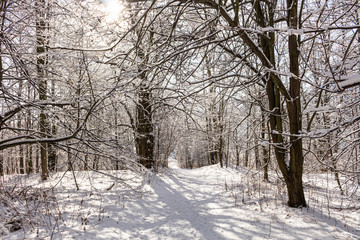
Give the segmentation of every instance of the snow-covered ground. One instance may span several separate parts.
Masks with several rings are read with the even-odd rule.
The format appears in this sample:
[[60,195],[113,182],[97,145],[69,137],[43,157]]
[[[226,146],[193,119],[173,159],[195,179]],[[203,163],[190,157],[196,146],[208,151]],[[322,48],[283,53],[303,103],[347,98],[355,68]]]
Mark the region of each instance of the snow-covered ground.
[[[114,180],[94,172],[75,172],[76,180],[81,190],[76,190],[73,173],[57,173],[45,184],[39,183],[38,176],[27,178],[17,178],[16,182],[19,189],[28,189],[21,192],[14,189],[4,191],[16,193],[14,201],[7,201],[7,206],[1,205],[0,212],[0,238],[5,239],[182,239],[337,239],[360,239],[360,203],[359,194],[348,198],[339,196],[336,184],[328,174],[312,175],[305,178],[306,195],[310,208],[294,209],[286,207],[286,190],[284,184],[277,180],[276,174],[271,175],[270,184],[261,180],[261,173],[241,169],[221,168],[217,165],[190,170],[177,168],[175,160],[171,159],[169,164],[171,168],[149,178],[145,182],[138,176],[123,172],[118,173],[119,177],[128,178],[127,183],[135,189],[119,184],[113,185]],[[20,225],[19,230],[9,233],[9,228],[15,226],[17,221]],[[16,200],[16,196],[23,196],[23,200]],[[55,185],[52,190],[43,191]],[[47,203],[41,203],[43,199],[47,199]],[[9,209],[18,209],[16,213]],[[326,187],[330,184],[331,191]],[[15,205],[8,206],[9,202]]]

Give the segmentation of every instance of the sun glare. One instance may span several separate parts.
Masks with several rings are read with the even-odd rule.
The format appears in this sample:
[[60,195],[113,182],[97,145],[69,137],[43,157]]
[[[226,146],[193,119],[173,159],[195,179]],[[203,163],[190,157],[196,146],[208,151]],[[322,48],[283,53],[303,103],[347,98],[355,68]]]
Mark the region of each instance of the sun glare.
[[114,21],[118,19],[121,15],[123,11],[124,7],[122,3],[118,0],[105,0],[106,12],[107,17],[106,17],[108,21]]

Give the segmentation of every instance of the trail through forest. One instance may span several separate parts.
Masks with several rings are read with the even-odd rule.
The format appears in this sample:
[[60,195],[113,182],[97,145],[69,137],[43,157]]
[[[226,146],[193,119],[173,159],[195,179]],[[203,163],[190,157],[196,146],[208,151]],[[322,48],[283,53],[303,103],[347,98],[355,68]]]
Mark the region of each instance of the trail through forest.
[[[359,216],[359,210],[337,210],[329,208],[331,212],[326,212],[326,207],[322,208],[313,206],[321,206],[314,203],[326,200],[321,195],[324,189],[319,187],[317,192],[312,191],[313,197],[308,200],[313,205],[308,208],[294,209],[287,207],[285,202],[286,198],[284,187],[279,187],[274,175],[270,183],[263,182],[258,172],[249,172],[245,169],[220,168],[218,164],[197,169],[181,169],[177,167],[175,161],[171,160],[169,169],[152,176],[146,181],[142,192],[134,192],[130,190],[121,190],[116,186],[108,190],[103,190],[112,185],[112,180],[92,173],[91,177],[79,174],[77,178],[81,191],[75,191],[73,182],[70,175],[57,185],[57,204],[62,213],[62,220],[52,224],[50,233],[45,234],[42,229],[25,233],[21,231],[8,234],[4,239],[14,239],[21,238],[32,239],[42,235],[50,239],[204,239],[208,240],[225,239],[360,239],[360,233],[357,223]],[[321,183],[321,176],[317,175],[317,183]],[[310,177],[306,182],[312,184]],[[336,198],[332,197],[335,204]]]

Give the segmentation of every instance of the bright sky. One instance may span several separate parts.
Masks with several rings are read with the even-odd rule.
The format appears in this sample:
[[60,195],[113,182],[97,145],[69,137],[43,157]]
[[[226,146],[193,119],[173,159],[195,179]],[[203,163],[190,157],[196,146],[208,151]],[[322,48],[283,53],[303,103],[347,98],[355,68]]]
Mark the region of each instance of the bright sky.
[[103,1],[105,2],[107,17],[107,21],[113,22],[111,21],[116,21],[120,16],[121,15],[124,8],[123,4],[118,0],[107,0]]

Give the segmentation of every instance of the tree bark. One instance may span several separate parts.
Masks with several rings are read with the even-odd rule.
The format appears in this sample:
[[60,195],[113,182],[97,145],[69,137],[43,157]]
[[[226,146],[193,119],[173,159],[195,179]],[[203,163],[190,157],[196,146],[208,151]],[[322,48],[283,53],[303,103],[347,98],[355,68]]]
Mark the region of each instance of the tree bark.
[[[46,16],[45,12],[47,8],[45,0],[37,0],[36,5],[36,41],[37,45],[36,49],[37,55],[37,73],[39,81],[38,87],[39,95],[39,100],[43,101],[47,100],[47,90],[46,69],[47,60],[46,51],[46,30],[47,26],[45,20],[47,16]],[[43,181],[47,179],[49,175],[48,170],[48,143],[40,143],[40,151],[41,173],[41,178]],[[41,108],[39,124],[40,132],[42,133],[42,137],[47,138],[48,128],[49,128],[47,116],[45,113],[45,108],[43,105]]]
[[[268,168],[270,160],[270,153],[268,150],[268,146],[265,144],[262,144],[262,154],[264,167],[263,168],[264,176],[264,180],[268,182],[269,181],[268,174]],[[267,142],[266,136],[265,133],[267,124],[266,123],[266,119],[265,114],[263,109],[261,109],[261,125],[262,129],[261,134],[261,138],[263,142],[263,143]]]
[[[298,136],[302,129],[301,99],[300,98],[301,82],[299,78],[299,44],[298,37],[294,34],[290,35],[288,40],[289,56],[290,72],[292,73],[292,77],[290,77],[290,94],[292,101],[287,102],[287,108],[289,120],[290,134],[290,160],[289,169],[285,175],[289,175],[284,179],[287,181],[289,198],[288,206],[295,207],[305,207],[306,203],[303,190],[302,181],[302,176],[304,159],[302,149],[302,138]],[[297,13],[298,7],[298,0],[287,0],[288,14],[288,27],[294,30],[298,28],[298,17]]]
[[[272,132],[272,140],[274,144],[275,155],[280,169],[287,185],[288,197],[288,205],[291,207],[305,207],[306,205],[302,182],[303,164],[304,162],[302,148],[302,139],[299,135],[302,129],[302,120],[300,96],[301,82],[299,78],[299,40],[295,34],[291,34],[288,39],[289,59],[290,71],[292,74],[290,81],[289,93],[283,89],[284,85],[279,83],[278,77],[271,73],[269,79],[266,83],[266,88],[269,104],[270,111],[276,113],[270,115],[270,124]],[[290,149],[289,164],[286,163],[287,156],[284,150],[285,149],[284,140],[282,134],[283,130],[281,113],[280,92],[287,98],[286,105],[290,131]],[[274,33],[269,33],[270,42],[264,36],[260,36],[261,46],[266,57],[273,68],[275,65],[274,40],[275,41]],[[294,30],[298,28],[298,17],[297,13],[298,7],[298,0],[287,0],[288,16],[288,24],[289,28]],[[257,19],[258,23],[261,27],[265,27],[264,15],[261,9],[260,2],[256,0],[255,8],[257,15]],[[272,3],[268,3],[269,11],[269,23],[272,28],[274,23],[273,15],[275,7]],[[267,65],[267,60],[263,62]]]
[[151,94],[150,89],[145,86],[141,86],[139,90],[139,100],[136,107],[137,113],[136,139],[136,149],[139,156],[139,162],[145,167],[149,169],[154,168],[154,152],[155,140],[153,130],[152,119],[152,115]]
[[[54,143],[50,143],[49,145],[48,143],[48,170],[52,172],[56,170],[57,159],[56,148]],[[55,136],[57,131],[56,130],[56,122],[53,120],[51,123],[51,136]],[[51,82],[51,94],[54,101],[55,91],[55,83],[54,78]],[[78,124],[77,129],[79,126]]]
[[[19,159],[18,157],[19,165],[19,174],[25,174],[24,159],[24,147],[23,145],[19,145]],[[18,98],[21,99],[22,95],[23,88],[23,84],[22,80],[19,81]],[[17,128],[20,129],[22,128],[22,118],[20,114],[18,114],[17,124]]]
[[[2,35],[4,28],[5,18],[6,12],[7,0],[3,0],[1,3],[0,8],[0,13],[1,27],[0,31]],[[0,176],[4,175],[4,164],[3,151],[1,151],[0,154]],[[0,88],[2,88],[3,76],[3,72],[2,57],[0,53]],[[2,52],[2,41],[0,41],[0,49]]]
[[[48,144],[48,170],[52,172],[56,170],[56,149],[54,144],[52,143],[50,144]],[[56,128],[55,123],[53,123],[51,128],[51,132],[52,136],[55,136],[56,134]]]

